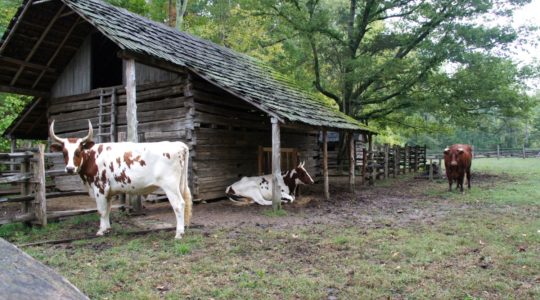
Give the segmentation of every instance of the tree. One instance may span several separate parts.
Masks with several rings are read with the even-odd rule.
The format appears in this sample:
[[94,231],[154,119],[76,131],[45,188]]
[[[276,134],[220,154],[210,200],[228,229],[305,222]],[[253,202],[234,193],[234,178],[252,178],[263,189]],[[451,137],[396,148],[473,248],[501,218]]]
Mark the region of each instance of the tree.
[[[509,16],[514,8],[526,4],[528,0],[516,1],[467,0],[450,1],[382,0],[350,1],[298,0],[294,1],[266,0],[258,7],[258,14],[275,18],[273,35],[278,40],[282,40],[293,61],[274,63],[284,70],[294,72],[301,66],[312,69],[312,82],[317,91],[336,101],[343,112],[362,120],[380,119],[392,114],[417,108],[419,103],[411,96],[419,86],[448,63],[462,64],[467,53],[481,54],[488,57],[496,50],[517,39],[517,32],[510,27],[498,26],[491,27],[473,22],[474,18],[489,14]],[[294,52],[302,52],[305,56],[299,56]]]

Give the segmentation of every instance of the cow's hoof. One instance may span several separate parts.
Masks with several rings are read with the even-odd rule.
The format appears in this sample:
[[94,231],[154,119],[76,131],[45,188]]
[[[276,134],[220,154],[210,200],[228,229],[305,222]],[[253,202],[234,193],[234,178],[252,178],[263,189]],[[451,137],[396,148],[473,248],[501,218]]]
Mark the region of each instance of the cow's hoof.
[[178,234],[175,235],[175,239],[178,240],[182,239],[183,234],[176,233]]
[[96,236],[104,236],[104,232],[100,231],[99,230],[96,234]]

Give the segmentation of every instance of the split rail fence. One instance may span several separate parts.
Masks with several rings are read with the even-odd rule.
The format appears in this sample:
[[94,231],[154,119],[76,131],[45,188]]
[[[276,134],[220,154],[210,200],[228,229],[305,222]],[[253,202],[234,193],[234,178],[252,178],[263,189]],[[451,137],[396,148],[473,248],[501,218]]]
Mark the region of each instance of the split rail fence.
[[[402,146],[385,144],[370,148],[367,144],[361,141],[355,141],[355,173],[361,176],[361,183],[372,185],[375,180],[383,179],[391,177],[395,177],[402,174],[417,172],[421,170],[429,171],[429,166],[427,163],[426,146],[411,145]],[[347,158],[338,162],[336,150],[329,153],[329,168],[332,175],[346,175],[349,169]]]
[[[59,166],[53,162],[56,160],[63,159],[61,153],[44,153],[45,145],[38,145],[37,149],[32,149],[27,151],[10,153],[0,153],[0,225],[16,222],[24,222],[35,223],[43,226],[47,225],[48,220],[89,213],[93,213],[97,209],[80,209],[60,211],[47,211],[47,201],[61,197],[80,195],[87,195],[87,191],[56,191],[54,181],[56,177],[66,176],[64,169],[55,169],[54,166]],[[16,207],[18,202],[21,207]]]

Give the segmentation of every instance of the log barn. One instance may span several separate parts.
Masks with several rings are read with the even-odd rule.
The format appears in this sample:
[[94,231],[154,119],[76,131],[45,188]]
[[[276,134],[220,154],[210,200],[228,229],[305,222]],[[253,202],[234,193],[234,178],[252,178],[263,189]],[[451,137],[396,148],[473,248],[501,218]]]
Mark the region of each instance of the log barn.
[[[60,136],[84,136],[87,131],[87,119],[92,121],[97,142],[181,140],[191,149],[190,184],[195,201],[224,197],[225,187],[242,177],[284,170],[301,160],[306,160],[306,169],[317,177],[324,173],[324,143],[319,143],[319,134],[328,130],[351,133],[372,134],[372,130],[337,110],[329,101],[301,90],[273,69],[258,60],[151,20],[98,0],[25,0],[12,20],[2,38],[0,49],[0,91],[33,96],[33,100],[4,133],[7,138],[47,140],[49,123],[54,119],[56,133]],[[57,182],[57,187],[66,189],[75,182]]]

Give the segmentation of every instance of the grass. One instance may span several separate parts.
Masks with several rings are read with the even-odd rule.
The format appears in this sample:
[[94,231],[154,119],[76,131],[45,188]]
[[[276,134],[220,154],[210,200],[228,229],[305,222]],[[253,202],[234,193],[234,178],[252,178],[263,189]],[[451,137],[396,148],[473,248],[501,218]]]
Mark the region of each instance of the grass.
[[[540,299],[540,207],[540,198],[537,191],[540,177],[540,160],[514,160],[478,159],[473,164],[473,189],[464,193],[445,191],[446,182],[418,183],[414,190],[414,202],[429,215],[443,209],[446,213],[437,218],[408,221],[398,222],[381,222],[386,226],[376,226],[380,221],[398,217],[394,215],[373,215],[373,221],[366,226],[354,223],[325,223],[303,226],[289,226],[274,228],[250,227],[217,228],[208,231],[189,230],[181,241],[174,241],[171,231],[135,237],[119,235],[68,244],[24,248],[29,254],[59,271],[91,298],[124,299],[177,299],[181,298],[198,299],[320,299],[334,297],[340,299],[405,298],[418,299]],[[77,234],[95,231],[97,219],[90,217],[79,217],[42,229],[29,229],[18,225],[0,226],[0,236],[16,243],[47,239],[73,231]],[[401,179],[385,182],[390,190]]]

